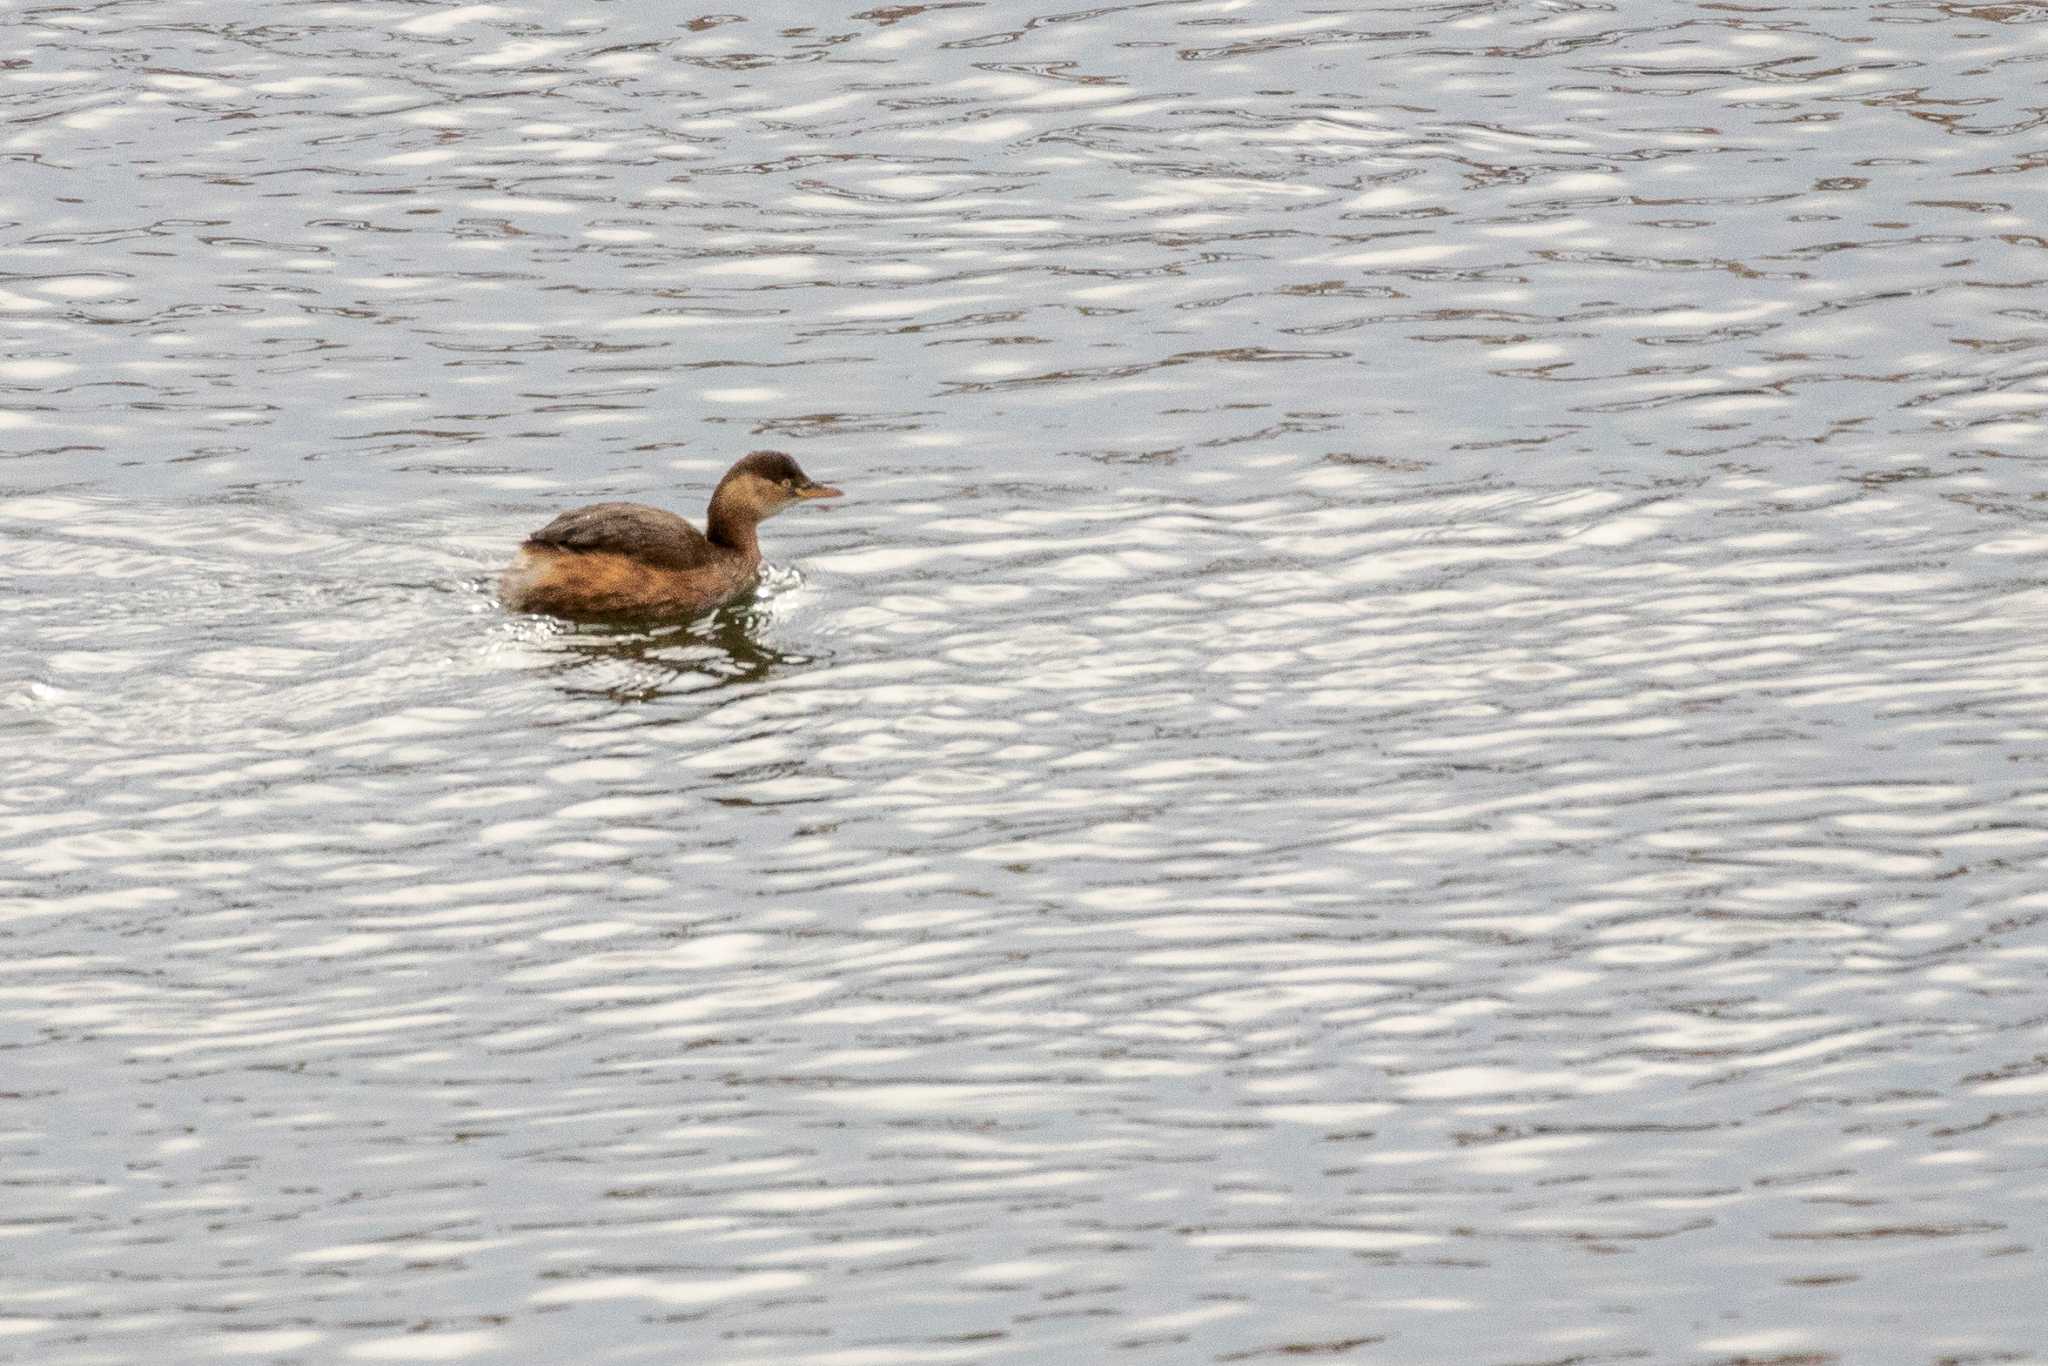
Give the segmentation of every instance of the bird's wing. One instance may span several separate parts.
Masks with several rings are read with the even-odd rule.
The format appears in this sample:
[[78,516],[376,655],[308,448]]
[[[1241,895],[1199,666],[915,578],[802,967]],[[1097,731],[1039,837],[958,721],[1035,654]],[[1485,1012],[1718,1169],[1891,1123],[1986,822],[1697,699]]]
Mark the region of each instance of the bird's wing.
[[710,541],[684,518],[665,510],[635,503],[614,502],[591,505],[563,513],[527,538],[527,545],[578,552],[618,554],[668,569],[689,570],[711,562],[717,555]]

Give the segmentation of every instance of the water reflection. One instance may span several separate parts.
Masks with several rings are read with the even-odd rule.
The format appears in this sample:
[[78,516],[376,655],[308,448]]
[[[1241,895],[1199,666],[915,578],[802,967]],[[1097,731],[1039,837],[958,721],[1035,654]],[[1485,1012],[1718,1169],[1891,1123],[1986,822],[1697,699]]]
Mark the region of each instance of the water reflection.
[[760,596],[729,604],[687,622],[556,623],[535,638],[546,643],[551,657],[537,672],[552,679],[563,696],[600,697],[619,704],[645,702],[677,694],[704,693],[751,684],[818,662],[820,655],[762,643],[776,617],[771,603]]

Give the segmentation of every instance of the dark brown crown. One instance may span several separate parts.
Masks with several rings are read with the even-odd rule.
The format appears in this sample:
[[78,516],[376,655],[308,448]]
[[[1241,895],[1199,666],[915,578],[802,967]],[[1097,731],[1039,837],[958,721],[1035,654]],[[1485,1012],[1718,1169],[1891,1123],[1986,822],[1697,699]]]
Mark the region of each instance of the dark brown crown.
[[800,486],[811,482],[793,458],[786,453],[769,450],[760,450],[749,453],[733,465],[725,478],[730,478],[743,474],[753,474],[777,483],[788,480]]

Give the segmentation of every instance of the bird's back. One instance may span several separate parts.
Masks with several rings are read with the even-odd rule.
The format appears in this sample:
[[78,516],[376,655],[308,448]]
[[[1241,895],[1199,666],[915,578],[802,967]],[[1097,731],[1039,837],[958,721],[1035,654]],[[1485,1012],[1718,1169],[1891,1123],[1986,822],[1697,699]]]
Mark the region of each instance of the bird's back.
[[671,570],[690,570],[705,567],[721,558],[712,542],[683,517],[663,509],[630,502],[603,502],[565,512],[526,539],[527,546],[575,552],[619,555],[653,567]]

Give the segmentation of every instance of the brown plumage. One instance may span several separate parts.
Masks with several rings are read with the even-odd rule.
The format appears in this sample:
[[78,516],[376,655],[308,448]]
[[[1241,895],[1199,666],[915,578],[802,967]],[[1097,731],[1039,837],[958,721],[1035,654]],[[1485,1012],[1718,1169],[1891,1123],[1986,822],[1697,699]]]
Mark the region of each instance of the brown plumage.
[[812,481],[788,454],[757,450],[734,464],[714,489],[707,516],[707,535],[673,512],[641,504],[619,502],[599,503],[564,513],[528,537],[500,582],[500,599],[511,609],[575,618],[688,615],[722,604],[752,584],[760,563],[757,524],[796,502],[840,496],[840,490]]

